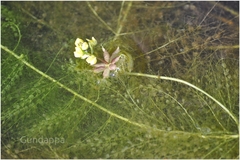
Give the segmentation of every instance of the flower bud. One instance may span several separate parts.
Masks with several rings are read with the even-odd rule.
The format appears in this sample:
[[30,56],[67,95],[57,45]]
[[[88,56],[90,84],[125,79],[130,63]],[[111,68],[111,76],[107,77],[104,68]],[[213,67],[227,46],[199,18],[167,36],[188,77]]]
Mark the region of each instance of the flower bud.
[[93,37],[92,36],[92,40],[87,39],[87,40],[89,43],[89,45],[94,46],[97,44],[97,40]]

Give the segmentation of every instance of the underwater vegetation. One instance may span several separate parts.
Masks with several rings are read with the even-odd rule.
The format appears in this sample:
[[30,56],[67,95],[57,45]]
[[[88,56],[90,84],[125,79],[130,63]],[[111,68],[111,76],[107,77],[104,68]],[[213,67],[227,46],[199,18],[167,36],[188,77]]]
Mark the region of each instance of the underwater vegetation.
[[202,158],[207,159],[220,158],[239,159],[239,12],[239,2],[124,2],[7,2],[1,1],[1,8],[1,132],[1,158],[123,158]]

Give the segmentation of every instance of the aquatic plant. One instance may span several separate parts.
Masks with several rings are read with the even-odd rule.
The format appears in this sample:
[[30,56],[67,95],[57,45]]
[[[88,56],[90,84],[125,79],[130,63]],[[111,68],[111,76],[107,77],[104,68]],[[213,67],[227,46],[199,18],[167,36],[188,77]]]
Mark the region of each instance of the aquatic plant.
[[96,73],[103,72],[103,77],[105,78],[109,77],[109,75],[110,71],[114,70],[114,71],[118,69],[118,68],[115,63],[119,61],[120,57],[120,55],[118,55],[119,51],[120,51],[119,47],[112,53],[111,58],[108,52],[102,47],[104,60],[102,60],[102,63],[95,64],[94,67],[94,72]]
[[[238,27],[238,13],[221,2],[73,2],[62,2],[57,5],[53,2],[5,2],[4,16],[2,20],[3,29],[2,34],[3,39],[1,43],[2,55],[1,63],[2,71],[2,109],[1,123],[2,131],[2,158],[239,158],[239,153],[238,141],[239,137],[239,122],[238,77],[239,73],[238,48],[238,37],[235,33]],[[94,70],[103,71],[104,76],[94,73]],[[83,40],[85,36],[95,38]]]

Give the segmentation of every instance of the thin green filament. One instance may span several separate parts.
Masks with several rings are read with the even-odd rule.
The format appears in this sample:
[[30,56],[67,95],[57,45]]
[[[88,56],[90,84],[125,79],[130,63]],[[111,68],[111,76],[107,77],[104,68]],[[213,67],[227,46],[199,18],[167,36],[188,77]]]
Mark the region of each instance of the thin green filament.
[[152,78],[164,80],[168,80],[178,82],[189,86],[199,91],[204,94],[218,104],[227,114],[231,116],[231,117],[236,123],[238,127],[238,131],[239,129],[239,124],[238,120],[231,111],[229,111],[226,107],[213,97],[201,89],[194,85],[190,83],[180,79],[170,77],[160,76],[146,74],[138,73],[126,73],[126,74],[134,76],[139,76]]
[[[23,63],[30,68],[42,76],[51,81],[55,83],[66,90],[74,95],[79,98],[91,104],[96,107],[112,116],[138,127],[146,129],[151,129],[154,131],[167,132],[167,131],[154,128],[150,127],[150,126],[138,123],[130,120],[117,114],[110,111],[94,102],[80,95],[79,94],[58,81],[39,70],[23,59],[24,55],[23,54],[19,56],[12,51],[10,50],[6,47],[2,45],[1,44],[1,48],[7,52],[12,55]],[[137,73],[132,73],[126,72],[126,74],[134,76],[142,76],[151,78],[155,78],[159,79],[168,80],[179,82],[187,85],[203,93],[213,100],[218,104],[233,118],[237,125],[238,125],[238,122],[236,117],[224,106],[214,98],[199,88],[185,81],[175,78],[160,76],[152,75]],[[231,138],[237,138],[240,136],[238,135],[225,135],[221,136],[207,135],[203,135],[199,133],[193,133],[181,131],[173,131],[170,133],[174,133],[178,134],[178,133],[195,135],[204,138],[222,138],[226,139]]]

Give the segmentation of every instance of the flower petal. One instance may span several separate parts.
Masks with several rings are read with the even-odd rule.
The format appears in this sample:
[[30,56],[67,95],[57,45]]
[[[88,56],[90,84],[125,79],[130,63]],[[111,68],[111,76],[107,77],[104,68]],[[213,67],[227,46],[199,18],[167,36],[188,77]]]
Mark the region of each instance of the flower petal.
[[96,73],[98,73],[103,72],[105,69],[105,67],[97,67],[92,70]]
[[83,39],[77,38],[75,42],[75,44],[77,47],[81,46],[81,44],[85,41],[81,40]]
[[82,57],[84,53],[83,52],[79,47],[75,47],[75,50],[74,55],[77,59],[78,58]]
[[112,54],[110,58],[110,62],[112,62],[112,60],[116,58],[118,55],[119,57],[118,53],[120,52],[119,46]]
[[77,52],[75,50],[74,55],[76,58],[80,58],[82,56]]
[[88,48],[88,43],[87,42],[83,42],[81,45],[81,49],[83,50],[87,50]]
[[81,59],[85,59],[89,57],[91,55],[87,54],[83,54],[81,57]]
[[109,59],[110,55],[109,54],[105,49],[106,48],[102,47],[103,52],[104,60],[109,63]]
[[106,68],[103,73],[103,77],[105,78],[109,77],[110,70],[108,69],[110,68]]
[[97,67],[104,67],[105,69],[106,64],[104,63],[99,63],[92,66]]
[[119,56],[115,58],[110,62],[113,64],[114,64],[119,61],[120,57],[121,56]]
[[86,60],[88,64],[89,63],[91,65],[92,65],[96,64],[97,60],[95,56],[93,55],[89,56]]
[[89,45],[94,46],[97,44],[97,40],[93,37],[92,36],[92,40],[87,39],[87,40],[89,43]]
[[110,70],[114,70],[118,67],[114,64],[110,64],[109,67]]

